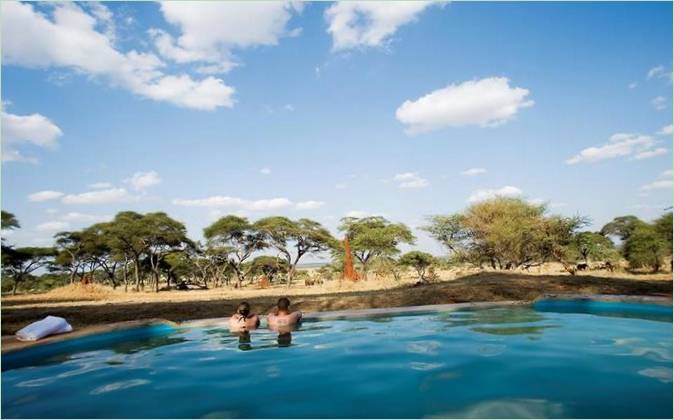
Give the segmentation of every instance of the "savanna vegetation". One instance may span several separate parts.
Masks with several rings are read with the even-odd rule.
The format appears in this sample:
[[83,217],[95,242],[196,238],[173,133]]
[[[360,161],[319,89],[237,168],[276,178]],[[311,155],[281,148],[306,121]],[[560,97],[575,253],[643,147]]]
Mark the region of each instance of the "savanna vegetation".
[[[202,242],[190,239],[183,224],[161,212],[142,214],[127,211],[118,213],[110,222],[98,223],[81,230],[56,233],[52,247],[15,247],[2,237],[2,287],[4,292],[39,291],[75,282],[103,284],[126,291],[154,290],[264,287],[279,285],[290,287],[299,283],[310,285],[342,278],[345,244],[319,223],[309,219],[294,220],[280,216],[268,217],[253,221],[234,215],[224,216],[205,228]],[[672,269],[672,212],[667,213],[651,223],[632,216],[617,217],[597,232],[586,231],[588,220],[583,217],[566,217],[550,214],[545,205],[535,205],[516,198],[499,197],[471,205],[461,213],[429,216],[423,229],[446,248],[447,256],[439,257],[416,250],[402,253],[401,246],[412,247],[417,239],[406,224],[389,222],[385,217],[343,218],[338,228],[341,236],[349,241],[352,256],[360,278],[367,282],[368,275],[385,276],[397,281],[410,272],[423,284],[440,279],[435,270],[458,265],[468,265],[495,270],[525,270],[551,262],[560,263],[568,273],[591,269],[625,269],[652,272]],[[332,256],[332,262],[309,274],[298,268],[309,254]],[[2,211],[2,231],[20,229],[20,223],[12,213]]]

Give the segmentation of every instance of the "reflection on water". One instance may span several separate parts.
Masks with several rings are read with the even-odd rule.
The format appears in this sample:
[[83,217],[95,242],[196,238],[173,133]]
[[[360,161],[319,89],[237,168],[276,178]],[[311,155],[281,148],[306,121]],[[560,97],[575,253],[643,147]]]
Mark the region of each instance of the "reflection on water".
[[538,325],[534,326],[524,326],[502,327],[475,327],[471,328],[471,331],[488,334],[497,335],[538,335],[542,334],[545,329],[554,328],[558,328],[558,325]]

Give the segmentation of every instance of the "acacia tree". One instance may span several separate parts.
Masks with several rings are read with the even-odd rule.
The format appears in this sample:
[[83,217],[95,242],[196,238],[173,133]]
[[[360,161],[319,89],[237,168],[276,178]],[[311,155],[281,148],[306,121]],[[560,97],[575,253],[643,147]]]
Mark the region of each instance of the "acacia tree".
[[78,272],[83,266],[85,262],[84,246],[81,232],[74,231],[72,232],[60,232],[55,235],[55,246],[57,253],[55,263],[58,268],[69,273],[70,283],[74,282]]
[[672,216],[671,212],[662,216],[653,223],[648,223],[631,215],[618,217],[604,226],[601,231],[604,235],[613,235],[619,237],[622,242],[621,248],[623,255],[632,269],[650,267],[654,273],[659,271],[663,264],[664,259],[669,255],[671,261]]
[[245,278],[248,273],[243,264],[248,260],[255,251],[261,250],[267,247],[264,234],[256,229],[246,218],[230,215],[221,218],[206,228],[204,230],[204,236],[208,241],[209,247],[221,247],[225,249],[229,255],[228,262],[237,277],[237,288],[241,287]]
[[[145,247],[145,252],[148,256],[154,279],[155,292],[159,292],[160,270],[160,266],[164,258],[170,253],[183,249],[191,244],[186,235],[186,229],[183,224],[169,217],[166,213],[159,212],[145,214],[140,221],[144,227],[141,234],[141,240]],[[167,283],[171,279],[167,277]]]
[[[13,230],[21,227],[18,220],[12,213],[2,210],[1,213],[0,230],[5,231]],[[4,236],[0,238],[0,243],[2,243],[2,250],[5,251],[5,240]]]
[[263,275],[268,279],[270,283],[273,282],[277,275],[287,274],[289,270],[288,262],[284,259],[272,256],[263,255],[255,258],[251,261],[251,274],[258,275]]
[[405,225],[401,223],[395,224],[390,222],[384,218],[379,216],[371,216],[373,217],[359,218],[348,217],[341,220],[341,224],[338,229],[344,232],[349,239],[353,254],[360,263],[362,267],[363,278],[367,280],[368,264],[373,258],[380,256],[391,256],[400,253],[398,246],[403,243],[410,244],[414,244],[415,238],[410,229]]
[[423,282],[426,281],[426,271],[429,267],[435,263],[435,257],[428,253],[419,251],[411,251],[404,254],[400,257],[399,263],[404,266],[412,267],[417,273],[419,277],[419,281]]
[[465,226],[465,217],[461,214],[452,214],[448,215],[433,215],[427,217],[428,224],[420,229],[429,233],[435,239],[448,248],[449,252],[453,254],[459,252],[463,247],[464,243],[468,238],[468,232]]
[[24,280],[26,276],[39,269],[48,265],[56,254],[54,248],[44,247],[25,247],[16,249],[10,248],[3,250],[2,257],[2,270],[4,275],[12,278],[14,282],[12,292],[15,296],[19,284]]
[[586,231],[575,234],[572,243],[574,248],[586,263],[591,259],[596,261],[599,260],[615,260],[618,255],[616,248],[612,241],[599,233],[593,232]]
[[297,221],[293,221],[285,217],[278,216],[260,219],[254,226],[263,234],[267,243],[276,249],[285,260],[288,266],[287,277],[287,286],[290,287],[297,265],[302,257],[308,253],[317,253],[329,250],[334,245],[335,240],[329,232],[318,222],[308,219],[301,219]]
[[[105,234],[113,251],[124,258],[124,275],[126,278],[126,266],[129,261],[133,264],[135,285],[135,290],[139,292],[141,284],[141,260],[147,251],[147,247],[144,240],[145,230],[143,215],[130,211],[125,211],[117,214],[111,222],[102,225]],[[125,289],[127,282],[125,278]]]

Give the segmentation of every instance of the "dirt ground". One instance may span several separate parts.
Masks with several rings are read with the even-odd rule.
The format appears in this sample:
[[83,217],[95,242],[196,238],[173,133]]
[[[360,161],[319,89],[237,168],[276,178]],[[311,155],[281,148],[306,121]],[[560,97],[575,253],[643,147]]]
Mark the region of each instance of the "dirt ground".
[[335,283],[316,288],[301,287],[288,290],[284,286],[261,290],[257,289],[194,291],[156,293],[128,293],[103,289],[80,291],[66,289],[45,294],[2,297],[2,335],[13,334],[23,326],[49,315],[63,316],[76,328],[115,322],[160,318],[178,322],[188,320],[228,316],[242,299],[248,300],[255,312],[266,313],[275,303],[278,297],[287,294],[295,307],[304,311],[326,311],[485,301],[531,300],[546,294],[569,293],[623,295],[640,295],[672,297],[672,275],[637,276],[617,273],[609,276],[587,275],[572,276],[559,274],[535,274],[491,272],[479,272],[460,276],[437,283],[415,286],[412,280],[396,284],[390,281],[368,280],[349,285]]

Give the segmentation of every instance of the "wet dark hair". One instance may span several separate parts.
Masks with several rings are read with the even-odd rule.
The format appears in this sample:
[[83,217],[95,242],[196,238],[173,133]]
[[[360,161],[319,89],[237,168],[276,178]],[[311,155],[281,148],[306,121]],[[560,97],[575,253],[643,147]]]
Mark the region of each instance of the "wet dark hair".
[[251,309],[250,306],[247,302],[242,302],[238,305],[237,309],[237,313],[243,316],[244,317],[248,317],[249,314]]
[[283,297],[278,300],[277,305],[278,309],[282,310],[287,311],[290,305],[290,301],[288,298],[284,297]]

